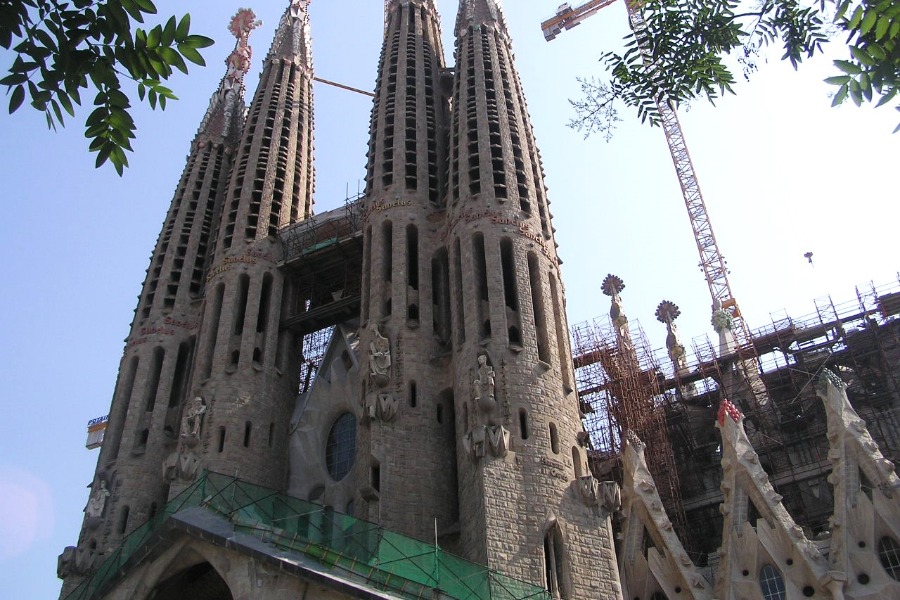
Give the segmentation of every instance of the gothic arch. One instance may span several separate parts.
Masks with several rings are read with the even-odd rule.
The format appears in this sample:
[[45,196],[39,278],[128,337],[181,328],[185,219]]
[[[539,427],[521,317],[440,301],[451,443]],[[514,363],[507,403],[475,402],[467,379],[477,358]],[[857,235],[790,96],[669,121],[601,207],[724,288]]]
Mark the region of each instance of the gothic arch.
[[216,552],[211,556],[195,546],[191,540],[184,540],[165,553],[157,563],[149,565],[135,589],[134,600],[194,600],[199,597],[208,600],[233,600],[234,597],[223,573],[227,572],[226,565],[221,564],[221,557],[217,557]]

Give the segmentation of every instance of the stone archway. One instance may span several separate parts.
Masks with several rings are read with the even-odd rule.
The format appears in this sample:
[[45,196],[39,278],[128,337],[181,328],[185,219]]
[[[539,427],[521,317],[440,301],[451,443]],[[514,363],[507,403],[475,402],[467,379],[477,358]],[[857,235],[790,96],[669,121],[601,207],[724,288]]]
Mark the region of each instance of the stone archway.
[[226,582],[209,562],[203,562],[187,568],[169,577],[157,585],[148,597],[148,600],[235,600]]

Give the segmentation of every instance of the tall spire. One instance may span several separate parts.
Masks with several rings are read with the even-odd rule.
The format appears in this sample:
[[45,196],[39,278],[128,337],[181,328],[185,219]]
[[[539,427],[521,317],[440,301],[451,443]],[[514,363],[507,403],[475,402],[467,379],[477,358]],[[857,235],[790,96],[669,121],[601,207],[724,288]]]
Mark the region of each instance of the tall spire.
[[227,70],[220,83],[219,87],[210,100],[210,104],[198,130],[198,137],[214,142],[226,139],[236,141],[243,125],[244,105],[244,79],[250,67],[252,52],[249,42],[250,33],[263,23],[256,18],[255,13],[249,9],[240,9],[231,19],[228,29],[237,39],[234,49],[225,61]]

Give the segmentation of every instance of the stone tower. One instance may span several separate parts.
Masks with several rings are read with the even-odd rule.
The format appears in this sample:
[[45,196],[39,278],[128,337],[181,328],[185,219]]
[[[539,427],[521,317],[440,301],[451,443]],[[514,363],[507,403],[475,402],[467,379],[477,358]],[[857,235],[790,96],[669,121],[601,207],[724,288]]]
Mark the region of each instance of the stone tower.
[[276,267],[280,252],[276,237],[278,229],[311,216],[313,185],[312,151],[313,147],[312,64],[307,0],[293,0],[279,23],[252,102],[225,193],[214,245],[215,250],[206,278],[206,291],[198,355],[190,387],[202,413],[191,432],[181,436],[179,447],[168,463],[167,477],[178,483],[173,492],[189,484],[196,474],[190,466],[202,464],[205,469],[232,474],[261,485],[281,489],[286,482],[287,427],[296,394],[297,372],[286,367],[297,359],[299,343],[289,331],[279,331],[285,277]]
[[[369,351],[369,363],[364,367],[363,402],[366,408],[359,437],[360,457],[368,463],[361,484],[366,500],[363,516],[408,535],[424,539],[450,535],[458,529],[453,389],[448,370],[451,349],[447,253],[441,243],[446,162],[447,98],[440,85],[446,75],[438,16],[433,0],[391,1],[386,4],[386,29],[379,65],[370,127],[365,208],[361,346]],[[408,486],[413,480],[422,487],[411,494]],[[434,493],[425,503],[421,490],[430,490]]]
[[169,498],[170,486],[160,468],[179,440],[182,411],[188,397],[189,381],[196,352],[207,264],[212,250],[210,236],[244,122],[244,77],[250,66],[251,50],[247,40],[257,21],[252,11],[242,9],[233,18],[229,28],[237,39],[235,48],[226,61],[227,71],[214,95],[191,146],[188,158],[151,259],[123,355],[111,405],[109,424],[99,457],[84,522],[77,546],[67,550],[68,575],[63,586],[63,596],[119,544],[126,534],[156,514]]
[[462,547],[466,557],[519,578],[546,585],[557,598],[617,597],[611,532],[600,504],[600,491],[587,468],[583,429],[574,384],[562,285],[541,166],[501,6],[496,0],[461,0],[456,23],[456,67],[453,89],[445,242],[450,256],[454,394],[459,442],[458,459]]

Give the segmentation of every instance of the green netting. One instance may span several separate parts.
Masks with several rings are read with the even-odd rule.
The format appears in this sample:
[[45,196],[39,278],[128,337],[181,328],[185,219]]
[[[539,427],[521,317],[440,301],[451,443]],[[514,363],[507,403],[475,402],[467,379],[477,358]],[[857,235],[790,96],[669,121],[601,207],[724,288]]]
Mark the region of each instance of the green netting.
[[330,508],[294,498],[220,474],[205,473],[197,482],[167,504],[159,514],[126,537],[121,547],[103,562],[95,574],[70,594],[65,600],[89,600],[115,579],[130,560],[141,558],[135,553],[149,550],[147,542],[164,521],[184,507],[202,506],[229,519],[235,529],[252,535],[282,550],[306,555],[334,573],[365,580],[371,586],[408,598],[443,598],[463,600],[549,600],[549,594],[542,588],[508,577],[479,565],[445,553],[439,547],[394,533],[374,524],[335,512]]

